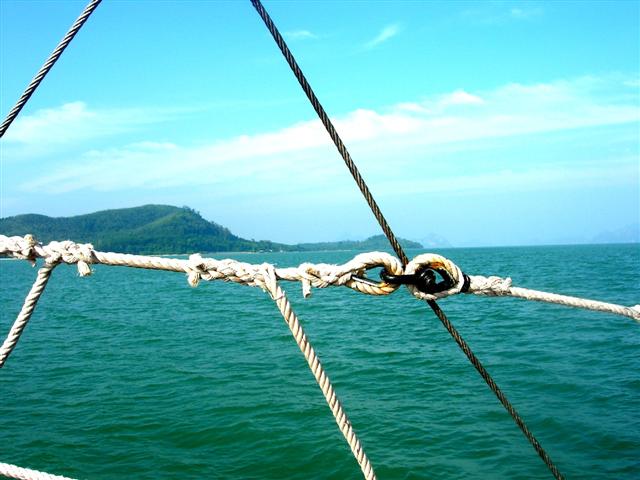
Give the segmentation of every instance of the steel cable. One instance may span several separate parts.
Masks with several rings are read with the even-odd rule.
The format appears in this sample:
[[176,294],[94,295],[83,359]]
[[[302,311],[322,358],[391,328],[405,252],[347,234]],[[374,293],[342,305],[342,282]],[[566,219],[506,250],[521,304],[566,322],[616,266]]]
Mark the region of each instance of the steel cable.
[[[278,30],[259,0],[250,0],[269,30],[319,117],[337,148],[350,172],[395,252],[405,266],[408,262],[408,258],[400,245],[343,142]],[[453,338],[511,416],[556,478],[562,480],[562,476],[550,458],[484,367],[435,301],[429,299],[428,304]],[[102,0],[91,0],[38,72],[0,126],[0,138],[2,137],[45,77],[92,13]]]
[[[282,36],[262,4],[260,0],[250,0],[268,29],[319,117],[337,148],[350,172],[389,241],[393,249],[400,259],[403,265],[408,264],[408,258],[391,229],[371,193],[335,128],[304,75]],[[563,478],[555,465],[509,401],[468,345],[448,319],[434,300],[426,301],[438,318],[498,399],[510,415],[547,466],[555,478],[559,480]]]
[[55,49],[27,87],[22,95],[0,126],[0,139],[2,137],[45,77],[77,33],[102,0],[91,0]]
[[346,147],[326,112],[300,68],[279,31],[259,0],[250,0],[263,20],[273,37],[320,119],[329,134],[377,220],[395,252],[404,266],[409,262],[408,258],[400,245],[358,169],[351,157]]

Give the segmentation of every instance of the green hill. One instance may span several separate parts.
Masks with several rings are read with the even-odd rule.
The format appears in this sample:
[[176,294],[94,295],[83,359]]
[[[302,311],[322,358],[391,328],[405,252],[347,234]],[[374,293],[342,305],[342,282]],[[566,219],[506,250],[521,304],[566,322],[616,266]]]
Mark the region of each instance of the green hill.
[[232,251],[285,250],[291,247],[266,241],[256,242],[240,238],[234,235],[226,228],[204,219],[195,211],[187,207],[180,208],[162,205],[148,205],[140,207],[102,211],[79,216],[54,218],[42,215],[28,214],[0,219],[0,232],[5,235],[23,235],[30,232],[40,241],[45,243],[53,240],[72,239],[77,242],[92,243],[97,250],[148,254]]
[[[225,227],[206,220],[191,208],[162,205],[147,205],[133,208],[107,210],[79,216],[55,218],[36,214],[19,215],[0,219],[0,233],[7,236],[33,234],[41,242],[70,239],[80,243],[91,243],[97,250],[127,253],[150,254],[238,251],[296,251],[349,249],[354,250],[376,250],[389,248],[382,234],[363,241],[353,241],[291,245],[277,243],[265,240],[259,241],[247,240],[233,234]],[[420,244],[401,240],[407,248],[421,248]]]
[[[295,245],[296,250],[307,251],[343,250],[373,251],[386,250],[390,248],[389,242],[383,234],[373,236],[361,241],[351,241],[349,240],[334,242],[304,243]],[[398,239],[403,248],[423,248],[420,243],[404,239]]]

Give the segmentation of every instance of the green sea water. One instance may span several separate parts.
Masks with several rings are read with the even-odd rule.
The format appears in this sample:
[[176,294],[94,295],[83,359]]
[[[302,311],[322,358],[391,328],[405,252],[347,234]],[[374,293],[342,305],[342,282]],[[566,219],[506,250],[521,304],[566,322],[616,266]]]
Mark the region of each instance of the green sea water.
[[[274,302],[259,289],[217,282],[190,288],[182,274],[97,266],[93,277],[79,278],[74,267],[60,266],[54,274],[23,337],[0,374],[0,461],[68,476],[89,479],[356,479],[362,476]],[[312,297],[303,300],[299,284],[283,284],[336,389],[380,479],[515,479],[552,478],[545,466],[427,306],[403,291],[378,299],[340,288],[314,290]],[[505,298],[481,298],[463,295],[439,302],[568,479],[640,479],[640,324],[627,318]],[[441,250],[469,274],[512,276],[515,285],[631,305],[640,303],[640,245],[613,245],[464,249]],[[0,261],[1,331],[5,336],[37,272],[24,261]],[[228,254],[243,261],[291,266],[305,261],[343,263],[355,252],[308,253]]]

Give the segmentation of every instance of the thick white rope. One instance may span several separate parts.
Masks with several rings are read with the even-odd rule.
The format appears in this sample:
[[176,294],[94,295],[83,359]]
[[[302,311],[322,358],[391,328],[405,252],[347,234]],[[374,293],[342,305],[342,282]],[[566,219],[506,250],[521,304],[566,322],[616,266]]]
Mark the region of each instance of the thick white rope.
[[[90,244],[77,244],[71,241],[52,242],[47,245],[39,244],[30,234],[24,237],[7,237],[0,234],[0,255],[29,260],[34,263],[37,258],[44,258],[45,262],[7,339],[0,348],[0,368],[13,349],[26,325],[49,276],[52,267],[60,263],[77,264],[80,275],[85,276],[91,274],[90,264],[98,264],[173,271],[186,273],[191,286],[197,286],[200,280],[222,280],[265,288],[260,274],[269,264],[255,265],[228,259],[222,260],[206,259],[197,254],[193,255],[187,260],[96,251]],[[435,254],[420,254],[404,268],[396,258],[384,252],[371,252],[358,255],[344,265],[314,264],[304,263],[298,267],[286,268],[273,268],[276,279],[302,282],[304,297],[310,295],[311,287],[346,286],[362,293],[374,295],[387,295],[396,290],[398,285],[364,279],[367,269],[383,266],[392,275],[410,275],[423,268],[428,268],[443,272],[453,281],[453,287],[440,292],[426,294],[413,285],[407,286],[413,295],[423,300],[435,300],[463,292],[465,285],[465,276],[457,265],[450,260]],[[510,286],[511,278],[468,276],[469,284],[464,292],[487,296],[509,296],[564,305],[626,316],[640,322],[640,305],[631,307]]]
[[[399,285],[382,282],[373,282],[365,278],[366,270],[383,266],[391,275],[410,275],[426,267],[441,272],[452,280],[453,286],[443,291],[426,294],[413,285],[407,286],[413,295],[423,300],[434,300],[461,293],[470,293],[487,296],[509,296],[576,307],[622,315],[640,321],[640,305],[630,307],[510,286],[511,278],[472,276],[465,276],[457,265],[448,259],[435,254],[419,255],[403,269],[398,259],[384,252],[372,252],[358,255],[344,265],[314,264],[307,263],[291,268],[277,268],[269,264],[255,265],[228,259],[224,260],[206,259],[196,254],[187,260],[95,251],[91,244],[79,244],[69,241],[40,244],[30,235],[24,237],[7,237],[0,234],[0,255],[29,260],[34,264],[38,257],[45,261],[23,307],[0,350],[0,368],[16,344],[29,319],[53,269],[58,263],[77,264],[80,276],[91,275],[90,263],[172,271],[186,273],[190,285],[197,286],[200,280],[221,280],[259,287],[268,292],[279,308],[310,368],[326,400],[343,435],[347,441],[367,480],[376,478],[371,465],[336,395],[332,385],[277,280],[299,281],[302,285],[304,297],[310,295],[311,287],[346,286],[362,293],[373,295],[388,295],[397,289]],[[28,476],[29,472],[42,473],[1,463],[15,472],[25,472],[24,476],[11,478],[37,479],[44,478],[65,478],[54,476]]]
[[[44,245],[37,243],[30,234],[24,237],[7,237],[0,234],[0,255],[29,260],[34,263],[37,258],[43,258],[49,263],[77,264],[80,276],[91,275],[90,264],[99,264],[181,272],[187,274],[190,285],[197,286],[200,280],[221,280],[255,286],[254,278],[263,266],[245,263],[229,259],[219,260],[209,258],[205,259],[198,254],[191,255],[188,260],[170,258],[95,251],[91,244],[77,244],[70,241],[54,242]],[[383,267],[392,274],[401,274],[403,269],[398,259],[386,253],[380,252],[372,252],[358,255],[344,265],[316,264],[304,263],[297,267],[289,268],[275,268],[277,279],[301,282],[304,296],[310,296],[311,287],[324,288],[331,286],[346,286],[362,293],[373,295],[387,295],[398,289],[398,285],[365,281],[360,278],[370,268]]]
[[503,278],[495,276],[480,276],[468,275],[469,283],[467,292],[463,291],[465,280],[461,269],[450,260],[435,254],[424,254],[418,256],[408,264],[405,270],[406,273],[413,273],[419,269],[427,267],[438,270],[445,270],[455,285],[446,291],[430,294],[423,293],[414,286],[408,287],[415,297],[427,300],[434,300],[460,293],[468,293],[483,296],[508,296],[530,300],[556,304],[626,316],[640,322],[640,305],[629,307],[615,304],[534,290],[518,287],[513,287],[511,278]]
[[[376,476],[372,466],[352,425],[337,396],[333,386],[288,300],[277,282],[278,278],[302,281],[305,296],[309,294],[311,284],[321,288],[331,285],[348,285],[362,292],[377,294],[376,286],[364,283],[362,288],[356,287],[352,278],[353,272],[362,273],[371,265],[384,265],[395,273],[400,273],[402,268],[396,259],[379,258],[375,255],[354,259],[340,268],[328,265],[304,265],[296,269],[281,269],[277,276],[275,267],[268,264],[254,265],[228,260],[218,261],[211,259],[206,260],[197,255],[191,256],[188,262],[174,259],[94,252],[90,246],[74,244],[70,242],[52,243],[45,247],[38,246],[32,237],[26,237],[24,244],[15,237],[4,243],[0,237],[0,254],[7,254],[33,261],[36,256],[44,256],[48,263],[42,268],[22,311],[11,330],[9,337],[0,351],[0,368],[13,349],[32,312],[36,302],[43,290],[52,268],[60,262],[77,263],[81,276],[90,274],[88,263],[94,263],[94,257],[102,264],[120,265],[187,272],[189,283],[195,287],[201,279],[210,280],[221,279],[260,287],[270,295],[278,307],[324,396],[338,426],[359,465],[366,480],[375,480]],[[63,478],[2,463],[6,467],[0,471],[0,475],[29,480],[52,479]],[[385,287],[381,291],[392,291],[396,288]],[[28,302],[30,310],[23,315]],[[29,301],[33,295],[35,300]]]
[[0,463],[0,475],[9,478],[23,480],[73,480],[67,477],[51,474],[35,470],[18,467],[17,466],[4,463]]
[[292,311],[290,303],[278,283],[275,269],[269,265],[265,265],[263,270],[264,288],[276,303],[297,344],[304,356],[321,390],[339,428],[359,465],[366,480],[375,480],[376,476],[372,466],[336,394],[332,384],[299,321],[296,314]]
[[50,264],[46,263],[43,267],[39,269],[36,279],[26,298],[22,308],[17,317],[0,349],[0,369],[6,361],[6,360],[15,347],[34,310],[38,300],[43,292],[50,277],[52,271],[56,264]]
[[[490,277],[486,277],[470,276],[471,280],[470,292],[477,295],[494,296],[509,296],[534,301],[538,301],[603,312],[616,314],[628,317],[640,322],[640,305],[636,305],[632,307],[623,306],[615,304],[569,296],[510,286],[511,282],[511,278],[501,279],[497,282]],[[487,288],[483,285],[497,283],[496,287]]]

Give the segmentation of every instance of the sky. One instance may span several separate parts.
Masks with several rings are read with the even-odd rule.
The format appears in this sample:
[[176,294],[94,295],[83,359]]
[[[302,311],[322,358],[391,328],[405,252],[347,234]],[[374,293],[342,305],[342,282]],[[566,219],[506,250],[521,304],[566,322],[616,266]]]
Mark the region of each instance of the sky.
[[[263,1],[335,125],[395,233],[401,237],[420,241],[439,234],[455,246],[522,245],[589,242],[604,232],[617,232],[637,225],[640,217],[640,1],[562,2],[389,2]],[[143,1],[103,0],[0,142],[0,217],[28,213],[67,216],[152,203],[191,207],[240,236],[290,243],[365,238],[382,232],[281,54],[249,1]],[[85,2],[0,0],[0,113],[3,118],[84,7]]]

